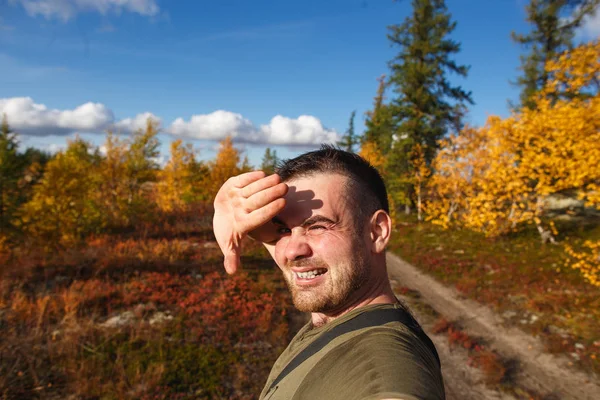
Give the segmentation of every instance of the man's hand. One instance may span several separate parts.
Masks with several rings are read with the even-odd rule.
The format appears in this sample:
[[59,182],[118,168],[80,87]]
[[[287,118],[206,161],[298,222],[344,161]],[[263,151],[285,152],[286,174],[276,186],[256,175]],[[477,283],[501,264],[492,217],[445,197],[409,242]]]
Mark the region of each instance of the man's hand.
[[224,255],[224,266],[228,274],[234,274],[240,265],[241,242],[246,235],[252,233],[252,237],[260,241],[268,242],[274,239],[265,229],[258,229],[270,222],[272,218],[284,208],[285,204],[283,197],[287,192],[288,188],[285,183],[281,183],[278,175],[265,176],[263,171],[254,171],[230,178],[222,186],[216,196],[214,203],[213,229],[217,241]]

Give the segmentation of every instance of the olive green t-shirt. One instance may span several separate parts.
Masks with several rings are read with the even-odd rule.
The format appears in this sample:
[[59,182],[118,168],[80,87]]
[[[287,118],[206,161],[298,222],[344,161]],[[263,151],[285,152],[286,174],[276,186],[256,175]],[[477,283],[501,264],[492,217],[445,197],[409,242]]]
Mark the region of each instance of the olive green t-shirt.
[[417,337],[412,331],[399,321],[395,321],[378,326],[364,328],[342,334],[334,339],[288,374],[274,387],[269,390],[272,382],[292,359],[318,337],[332,328],[365,312],[377,309],[402,307],[394,304],[381,304],[358,308],[320,327],[313,327],[310,322],[301,329],[275,363],[259,400],[313,400],[317,399],[338,400],[354,400],[399,399],[407,400],[426,399],[440,400],[445,398],[443,381],[438,361],[430,348]]

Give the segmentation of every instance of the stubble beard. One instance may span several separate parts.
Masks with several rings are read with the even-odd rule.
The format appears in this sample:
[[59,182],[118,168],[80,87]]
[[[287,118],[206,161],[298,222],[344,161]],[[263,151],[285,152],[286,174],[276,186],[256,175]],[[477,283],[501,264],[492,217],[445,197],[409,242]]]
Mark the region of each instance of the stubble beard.
[[[361,251],[356,251],[351,260],[337,265],[331,266],[320,260],[300,260],[288,263],[287,268],[289,274],[284,273],[285,280],[292,297],[294,306],[301,312],[322,313],[327,313],[331,311],[339,311],[344,304],[349,301],[353,294],[360,290],[369,277],[369,267],[367,263],[366,258]],[[327,270],[325,282],[317,286],[311,287],[299,287],[294,284],[295,279],[294,275],[291,271],[290,267],[300,267],[308,265],[317,268],[326,268]]]

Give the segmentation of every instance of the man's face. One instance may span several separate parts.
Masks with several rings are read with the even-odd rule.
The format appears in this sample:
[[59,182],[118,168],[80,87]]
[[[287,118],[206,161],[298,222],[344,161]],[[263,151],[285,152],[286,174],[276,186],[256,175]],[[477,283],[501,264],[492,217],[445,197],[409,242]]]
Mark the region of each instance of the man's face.
[[337,174],[316,174],[287,181],[289,188],[284,209],[274,220],[279,236],[272,253],[283,274],[292,295],[294,304],[300,311],[330,313],[341,312],[361,295],[361,288],[367,281],[370,275],[368,239],[368,235],[356,220],[355,201],[349,201],[345,183],[348,178]]

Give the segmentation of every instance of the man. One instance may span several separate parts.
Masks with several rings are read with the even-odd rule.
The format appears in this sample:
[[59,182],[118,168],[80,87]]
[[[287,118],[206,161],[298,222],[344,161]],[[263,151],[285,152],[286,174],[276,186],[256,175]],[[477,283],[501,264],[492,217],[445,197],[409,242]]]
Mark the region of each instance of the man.
[[439,362],[433,344],[394,296],[386,272],[385,250],[392,229],[385,186],[379,173],[359,156],[324,145],[320,150],[307,153],[284,163],[274,175],[267,176],[260,170],[230,178],[216,195],[213,225],[216,238],[225,256],[224,265],[228,273],[233,274],[240,265],[241,244],[246,235],[262,242],[281,270],[291,293],[295,307],[301,311],[311,313],[311,321],[301,329],[274,365],[260,398],[265,400],[288,399],[300,400],[325,399],[444,399],[444,389]]

